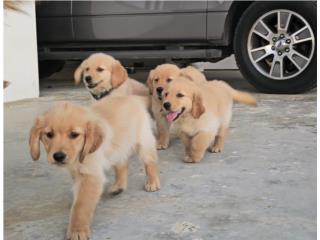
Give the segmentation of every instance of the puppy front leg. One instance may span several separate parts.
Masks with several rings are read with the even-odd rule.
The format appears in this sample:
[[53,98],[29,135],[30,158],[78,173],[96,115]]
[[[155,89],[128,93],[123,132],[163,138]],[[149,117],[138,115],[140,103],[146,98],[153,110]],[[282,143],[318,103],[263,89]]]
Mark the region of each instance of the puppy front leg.
[[112,195],[116,195],[121,193],[122,191],[126,189],[127,185],[128,169],[128,165],[129,164],[126,162],[121,163],[117,164],[114,166],[116,177],[115,183],[113,184],[109,190],[109,191]]
[[206,151],[210,145],[214,138],[214,136],[212,133],[208,132],[200,132],[194,136],[191,140],[190,157],[191,158],[185,158],[185,160],[183,161],[190,163],[196,163],[201,161]]
[[163,150],[168,148],[170,139],[170,130],[169,132],[170,127],[169,123],[167,123],[165,119],[162,116],[157,119],[156,118],[156,123],[158,132],[157,141],[157,149],[159,150]]
[[147,177],[145,185],[145,190],[149,192],[152,192],[156,191],[160,189],[160,181],[157,168],[157,152],[154,146],[149,146],[148,148],[147,144],[151,144],[146,142],[139,145],[138,151],[139,157],[144,163],[146,173]]
[[76,179],[73,205],[72,205],[68,230],[67,237],[68,240],[86,240],[90,238],[90,226],[91,222],[95,209],[103,190],[103,181],[102,177],[95,176],[91,175],[82,175]]
[[228,128],[226,127],[221,127],[221,128],[218,133],[213,144],[210,148],[209,151],[215,153],[221,152],[223,151],[225,139],[228,132]]
[[146,162],[145,163],[145,167],[147,178],[147,180],[145,186],[146,191],[151,192],[152,192],[156,191],[160,189],[160,181],[157,168],[157,165],[155,161],[148,161]]
[[190,154],[191,141],[191,137],[185,133],[184,132],[180,132],[180,138],[185,148],[185,158],[189,158]]

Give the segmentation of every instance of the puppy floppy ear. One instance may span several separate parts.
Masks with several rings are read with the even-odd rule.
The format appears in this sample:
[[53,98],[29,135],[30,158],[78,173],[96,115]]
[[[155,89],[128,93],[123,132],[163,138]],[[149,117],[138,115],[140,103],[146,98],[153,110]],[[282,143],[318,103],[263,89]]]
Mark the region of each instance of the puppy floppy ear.
[[199,70],[191,66],[189,66],[180,70],[180,76],[183,76],[187,78],[196,83],[204,82],[207,81],[205,75]]
[[88,121],[87,125],[84,138],[84,143],[83,148],[80,154],[79,161],[82,163],[87,154],[95,152],[100,146],[102,143],[104,138],[102,129],[101,128],[97,123],[89,122]]
[[152,95],[153,93],[153,76],[154,70],[151,70],[149,74],[148,78],[146,82],[146,84],[149,89],[149,94]]
[[115,61],[115,62],[112,67],[111,77],[111,81],[113,88],[117,88],[119,86],[128,79],[128,75],[126,70],[121,64],[119,61]]
[[180,76],[187,78],[192,81],[193,81],[192,74],[194,70],[193,71],[193,67],[189,66],[185,68],[182,68],[180,71]]
[[80,82],[82,78],[84,65],[86,61],[87,60],[84,60],[75,71],[74,74],[74,80],[76,85],[78,85]]
[[192,116],[196,119],[200,118],[201,115],[205,112],[205,108],[203,104],[202,96],[198,93],[196,93],[193,95],[193,99],[191,112]]
[[38,160],[40,156],[40,143],[41,131],[43,127],[44,118],[45,117],[41,116],[37,118],[33,126],[30,131],[29,140],[29,148],[30,154],[33,160]]

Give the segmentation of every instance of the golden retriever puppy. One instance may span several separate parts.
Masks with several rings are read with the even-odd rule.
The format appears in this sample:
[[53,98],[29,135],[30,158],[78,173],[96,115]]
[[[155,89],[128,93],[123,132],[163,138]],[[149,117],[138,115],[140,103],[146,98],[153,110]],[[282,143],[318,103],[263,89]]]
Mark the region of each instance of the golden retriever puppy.
[[200,162],[204,156],[205,152],[210,146],[210,152],[222,152],[224,145],[225,137],[228,129],[232,114],[232,110],[233,100],[249,105],[256,105],[256,99],[250,94],[233,89],[227,83],[220,81],[208,81],[200,84],[196,84],[184,77],[178,77],[168,84],[163,91],[163,108],[168,123],[176,122],[179,128],[181,140],[185,146],[185,162]]
[[143,84],[133,79],[129,78],[126,70],[119,61],[115,59],[111,56],[101,53],[95,53],[90,56],[81,63],[81,64],[76,70],[74,74],[75,83],[79,84],[82,79],[84,84],[94,99],[99,100],[104,97],[109,95],[116,96],[137,95],[146,96],[148,95],[148,91],[147,87]]
[[147,177],[145,185],[146,191],[156,191],[161,188],[156,163],[157,158],[156,141],[153,135],[151,125],[151,119],[146,109],[147,97],[133,96],[123,96],[103,99],[94,103],[89,109],[69,103],[60,103],[36,119],[35,123],[30,132],[29,146],[33,161],[40,158],[40,141],[44,145],[47,155],[48,162],[61,168],[67,169],[70,173],[74,182],[73,188],[74,198],[71,210],[67,238],[73,240],[90,238],[90,224],[96,206],[103,191],[103,185],[105,181],[104,171],[114,166],[116,178],[109,191],[113,194],[117,194],[123,191],[127,186],[128,165],[127,160],[134,151],[144,163]]
[[157,149],[161,150],[165,149],[169,146],[170,136],[170,123],[166,120],[165,116],[162,111],[162,92],[166,85],[170,82],[175,78],[181,75],[187,77],[192,81],[199,83],[207,81],[205,77],[201,72],[195,68],[190,66],[182,69],[173,64],[163,64],[158,66],[154,69],[150,71],[148,78],[147,83],[151,97],[151,106],[152,112],[156,122],[158,132],[157,137]]

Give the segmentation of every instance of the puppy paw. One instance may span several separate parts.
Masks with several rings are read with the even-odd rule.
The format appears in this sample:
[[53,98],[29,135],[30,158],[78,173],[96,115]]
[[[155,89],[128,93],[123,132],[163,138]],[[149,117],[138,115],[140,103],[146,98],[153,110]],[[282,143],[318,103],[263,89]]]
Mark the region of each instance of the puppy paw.
[[117,195],[123,192],[124,190],[124,188],[116,184],[115,184],[110,187],[108,192],[112,195]]
[[185,163],[196,163],[200,162],[202,158],[191,157],[187,155],[186,155],[183,160]]
[[223,147],[222,147],[218,145],[217,146],[215,145],[213,146],[210,148],[209,147],[209,152],[214,153],[219,153],[223,151]]
[[183,160],[185,163],[193,163],[193,162],[192,158],[188,155],[186,155]]
[[89,227],[83,227],[85,228],[80,228],[70,229],[67,234],[67,240],[89,240],[90,238],[90,231]]
[[148,180],[145,185],[145,190],[148,192],[154,192],[160,190],[160,183],[159,179],[156,179],[152,181]]
[[121,186],[117,184],[114,184],[109,188],[108,192],[112,195],[117,195],[121,193],[125,190],[125,187],[123,186]]
[[168,148],[168,143],[159,143],[158,141],[157,146],[157,150],[164,150]]

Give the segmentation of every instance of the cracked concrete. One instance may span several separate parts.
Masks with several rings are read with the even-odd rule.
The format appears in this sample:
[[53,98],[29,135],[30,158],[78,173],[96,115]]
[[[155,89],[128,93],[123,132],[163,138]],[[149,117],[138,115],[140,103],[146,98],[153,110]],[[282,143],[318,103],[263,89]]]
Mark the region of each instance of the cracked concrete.
[[[128,190],[118,196],[112,197],[104,194],[97,208],[92,227],[94,240],[112,239],[117,240],[166,240],[170,239],[197,240],[222,240],[305,239],[316,239],[316,90],[300,95],[271,95],[257,94],[260,103],[257,109],[235,104],[231,129],[224,152],[220,154],[207,154],[200,164],[187,164],[182,162],[183,149],[179,140],[174,139],[168,150],[159,152],[159,165],[162,188],[159,192],[148,193],[143,190],[144,177],[143,166],[137,159],[130,159],[129,180]],[[59,240],[64,238],[68,221],[69,208],[72,202],[71,180],[68,174],[48,164],[44,153],[38,162],[32,162],[28,152],[28,133],[35,117],[49,107],[55,100],[69,100],[88,105],[90,97],[81,86],[76,88],[72,84],[72,71],[66,69],[61,73],[54,75],[50,80],[42,82],[42,98],[5,104],[4,109],[4,235],[6,240]],[[241,77],[238,72],[213,71],[206,74],[211,78],[220,78],[225,79],[234,86],[242,90],[255,91]],[[138,78],[145,79],[147,73],[141,73]],[[109,172],[108,177],[111,183],[113,173]]]

